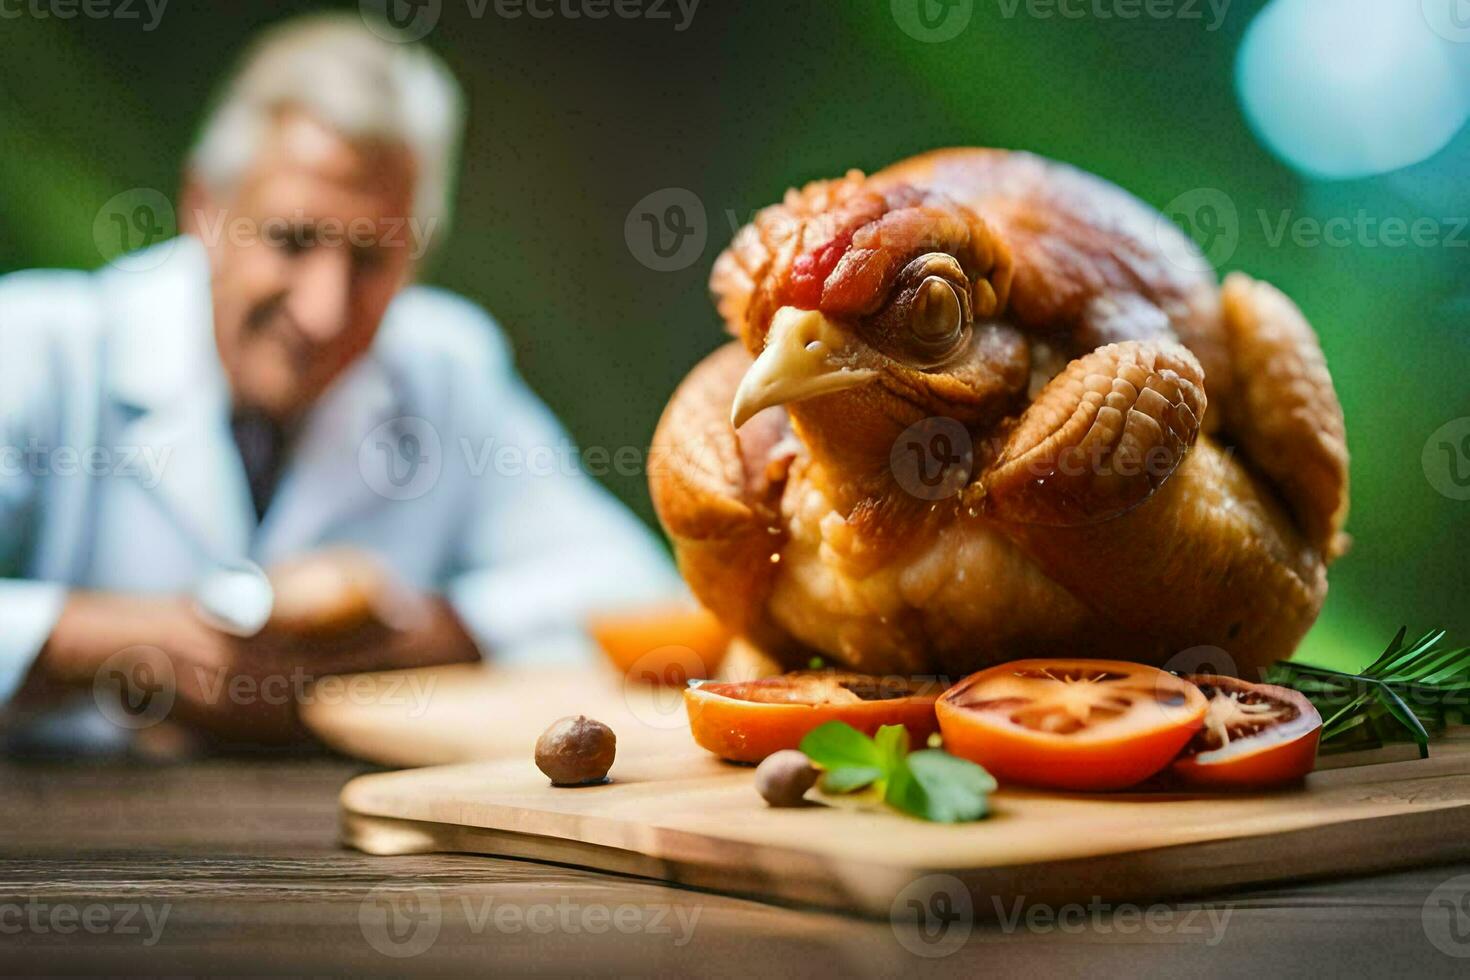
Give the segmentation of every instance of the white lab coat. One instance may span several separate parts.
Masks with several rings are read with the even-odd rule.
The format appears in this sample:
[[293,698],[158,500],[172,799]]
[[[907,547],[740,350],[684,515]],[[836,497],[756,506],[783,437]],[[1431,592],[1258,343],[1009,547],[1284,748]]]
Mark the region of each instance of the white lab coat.
[[589,611],[678,595],[678,579],[652,535],[584,472],[556,420],[517,377],[500,330],[477,306],[439,289],[410,287],[393,300],[371,351],[331,386],[305,420],[270,507],[258,528],[229,424],[229,392],[213,340],[207,257],[198,241],[184,236],[98,272],[23,272],[0,279],[0,704],[9,698],[52,629],[69,588],[178,594],[220,564],[246,558],[262,566],[326,544],[353,544],[381,554],[410,584],[445,594],[484,648],[498,651],[550,633],[575,631]]

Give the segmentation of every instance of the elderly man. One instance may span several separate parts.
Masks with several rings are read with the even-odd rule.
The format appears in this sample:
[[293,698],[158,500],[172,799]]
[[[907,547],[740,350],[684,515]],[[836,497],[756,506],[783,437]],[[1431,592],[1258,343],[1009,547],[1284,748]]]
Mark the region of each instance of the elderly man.
[[[506,343],[485,313],[448,292],[411,285],[428,236],[443,234],[461,125],[458,89],[442,65],[423,48],[386,41],[351,17],[292,22],[262,40],[227,83],[189,158],[179,214],[182,235],[93,273],[27,272],[0,279],[0,701],[16,696],[28,702],[96,688],[100,668],[141,647],[176,687],[174,716],[233,739],[272,739],[293,733],[289,708],[222,694],[229,678],[303,669],[313,675],[459,661],[576,627],[589,611],[668,596],[678,586],[651,535],[571,464],[563,431],[514,373]],[[335,630],[281,627],[281,604],[310,607],[322,584],[361,593],[371,622]],[[273,569],[316,553],[262,631],[253,630],[250,568]]]

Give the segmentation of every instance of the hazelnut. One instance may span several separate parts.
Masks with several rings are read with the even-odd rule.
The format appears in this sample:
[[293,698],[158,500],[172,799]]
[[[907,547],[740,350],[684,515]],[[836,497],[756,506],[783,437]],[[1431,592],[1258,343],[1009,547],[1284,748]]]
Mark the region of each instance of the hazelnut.
[[548,727],[537,740],[535,747],[535,761],[538,768],[549,777],[553,785],[562,786],[584,785],[603,781],[614,760],[616,748],[616,738],[610,727],[580,715],[561,718]]
[[761,762],[755,772],[755,788],[770,806],[777,807],[794,807],[804,805],[804,795],[816,782],[818,774],[805,754],[798,750],[788,749],[774,753]]

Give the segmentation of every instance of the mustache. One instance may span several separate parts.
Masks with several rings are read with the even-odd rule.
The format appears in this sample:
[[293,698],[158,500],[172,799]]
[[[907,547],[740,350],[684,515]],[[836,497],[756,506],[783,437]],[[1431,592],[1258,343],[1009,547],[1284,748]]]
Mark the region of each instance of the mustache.
[[290,318],[285,306],[286,293],[281,291],[263,299],[248,310],[245,317],[245,326],[251,332],[259,332],[270,327],[277,317]]
[[283,343],[297,361],[304,365],[310,361],[316,352],[316,347],[292,317],[286,303],[287,293],[282,291],[264,299],[247,312],[244,322],[246,332],[256,337],[267,332]]

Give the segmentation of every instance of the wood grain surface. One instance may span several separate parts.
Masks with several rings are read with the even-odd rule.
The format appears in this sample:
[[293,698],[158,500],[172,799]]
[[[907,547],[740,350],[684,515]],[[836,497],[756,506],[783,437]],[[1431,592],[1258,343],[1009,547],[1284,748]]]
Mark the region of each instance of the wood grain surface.
[[[912,973],[935,977],[1014,976],[1464,976],[1465,963],[1430,940],[1429,928],[1443,941],[1438,898],[1470,876],[1470,863],[1232,893],[1196,903],[1055,910],[1060,918],[956,923],[953,943],[912,953],[889,923],[772,905],[644,880],[524,861],[453,855],[376,857],[337,846],[337,791],[362,765],[323,759],[214,759],[173,766],[0,762],[0,967],[11,975],[142,974],[572,975],[888,977]],[[9,914],[10,909],[93,908],[147,907],[167,917],[157,942],[145,946],[148,934],[37,929]],[[366,915],[384,896],[438,907],[439,927],[427,947],[406,957],[382,952]],[[578,914],[636,908],[641,930],[583,929]],[[526,922],[548,907],[573,913],[533,932]],[[502,907],[523,914],[496,921]],[[1468,938],[1451,952],[1470,953]]]

